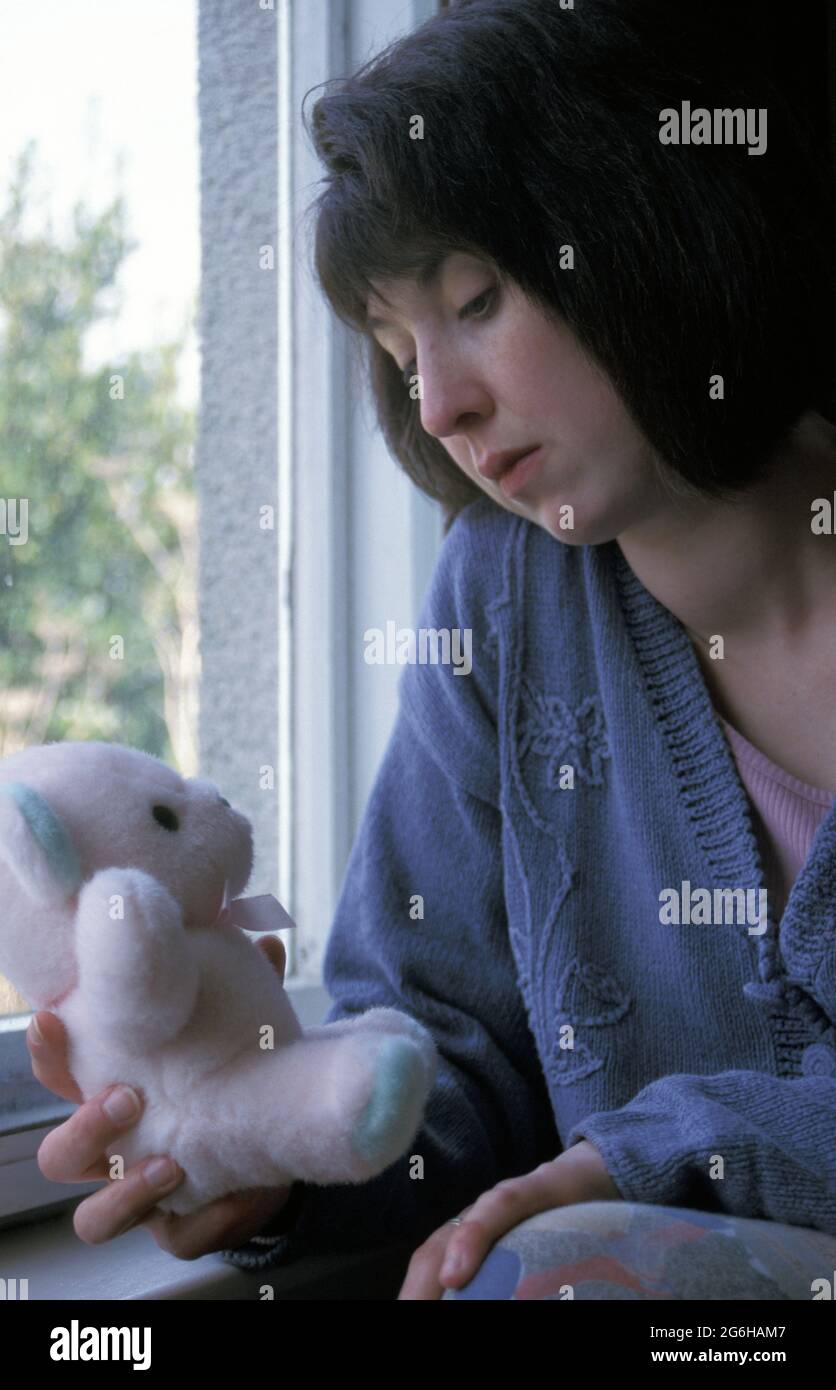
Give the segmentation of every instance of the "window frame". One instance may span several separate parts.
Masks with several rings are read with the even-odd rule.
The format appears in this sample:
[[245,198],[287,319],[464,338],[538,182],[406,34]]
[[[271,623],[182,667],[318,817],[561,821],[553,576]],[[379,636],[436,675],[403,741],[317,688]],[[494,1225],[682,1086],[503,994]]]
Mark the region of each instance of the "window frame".
[[[401,6],[395,23],[388,0],[310,0],[292,9],[293,74],[283,91],[291,98],[280,114],[280,145],[286,141],[283,165],[291,184],[282,195],[296,234],[291,257],[293,283],[280,298],[280,342],[291,343],[285,399],[292,400],[292,424],[281,440],[280,471],[293,498],[292,619],[293,712],[306,712],[293,720],[292,745],[294,832],[291,916],[304,925],[304,938],[296,969],[299,981],[322,983],[322,961],[345,869],[397,712],[397,684],[402,667],[368,667],[363,660],[362,632],[390,617],[414,624],[443,540],[443,513],[392,461],[373,422],[369,399],[353,402],[352,337],[335,318],[312,279],[312,250],[300,235],[301,215],[323,173],[297,119],[304,94],[331,76],[352,70],[398,32],[416,27],[437,10],[434,0],[414,0]],[[385,593],[385,612],[377,599]]]

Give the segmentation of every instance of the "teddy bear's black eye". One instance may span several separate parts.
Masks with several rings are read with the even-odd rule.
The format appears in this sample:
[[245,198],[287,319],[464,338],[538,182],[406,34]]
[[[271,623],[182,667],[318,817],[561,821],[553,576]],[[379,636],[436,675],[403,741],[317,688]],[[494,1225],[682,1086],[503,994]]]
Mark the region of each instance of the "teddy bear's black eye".
[[157,822],[166,829],[173,832],[179,830],[179,822],[175,813],[168,807],[164,805],[158,804],[152,807],[152,815]]

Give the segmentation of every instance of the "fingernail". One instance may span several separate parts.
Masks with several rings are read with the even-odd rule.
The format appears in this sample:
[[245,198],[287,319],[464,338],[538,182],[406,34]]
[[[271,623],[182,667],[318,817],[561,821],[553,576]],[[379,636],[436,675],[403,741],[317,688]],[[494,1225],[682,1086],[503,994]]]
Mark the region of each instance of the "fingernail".
[[33,1016],[27,1031],[28,1036],[32,1046],[37,1047],[42,1046],[44,1042],[43,1035],[39,1027],[35,1016]]
[[162,1189],[172,1184],[179,1175],[178,1169],[170,1158],[164,1156],[154,1158],[145,1166],[144,1173],[148,1180],[155,1186]]
[[457,1277],[465,1268],[465,1258],[461,1252],[454,1252],[446,1256],[442,1266],[441,1275],[443,1279],[449,1279]]
[[120,1086],[107,1097],[103,1104],[105,1110],[111,1119],[118,1122],[126,1121],[139,1112],[139,1099],[136,1093],[132,1088],[125,1086]]

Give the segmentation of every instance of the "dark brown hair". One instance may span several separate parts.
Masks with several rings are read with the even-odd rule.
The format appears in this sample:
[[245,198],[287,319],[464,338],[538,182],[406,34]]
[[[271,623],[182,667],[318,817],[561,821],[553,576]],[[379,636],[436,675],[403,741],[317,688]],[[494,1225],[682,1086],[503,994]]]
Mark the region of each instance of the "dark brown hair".
[[[551,0],[462,0],[377,54],[353,75],[330,83],[305,123],[327,175],[316,203],[315,268],[321,287],[339,318],[357,331],[382,431],[389,449],[418,487],[443,504],[448,526],[464,504],[483,494],[421,426],[419,404],[411,399],[398,368],[364,325],[371,280],[425,273],[451,250],[469,250],[490,259],[543,309],[568,324],[582,348],[604,371],[673,480],[707,495],[729,496],[761,478],[776,447],[808,408],[836,419],[836,273],[836,183],[824,133],[824,65],[791,92],[775,75],[797,13],[759,3],[731,7],[713,0],[582,0],[570,10]],[[768,110],[768,146],[759,156],[742,145],[666,145],[659,142],[660,111],[686,101],[710,109],[736,107]],[[561,270],[557,253],[565,244],[574,248],[575,270]],[[709,399],[709,377],[723,376],[725,399]],[[423,139],[409,138],[414,116],[423,117]],[[773,45],[753,40],[772,31]]]

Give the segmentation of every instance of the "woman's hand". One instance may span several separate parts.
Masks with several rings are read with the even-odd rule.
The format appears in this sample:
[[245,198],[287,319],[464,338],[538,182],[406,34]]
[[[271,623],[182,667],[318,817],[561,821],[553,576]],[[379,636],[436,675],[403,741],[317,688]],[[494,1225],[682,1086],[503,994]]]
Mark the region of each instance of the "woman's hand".
[[[161,1212],[155,1203],[177,1187],[184,1177],[183,1170],[169,1156],[162,1159],[171,1169],[170,1179],[159,1184],[149,1172],[152,1160],[147,1159],[124,1172],[123,1178],[111,1180],[106,1148],[139,1120],[145,1099],[137,1094],[135,1111],[114,1119],[105,1108],[117,1092],[131,1089],[112,1085],[86,1102],[67,1067],[67,1032],[58,1016],[42,1011],[34,1016],[45,1041],[38,1045],[31,1024],[26,1036],[36,1079],[59,1096],[80,1103],[73,1115],[45,1137],[38,1151],[38,1167],[51,1181],[79,1183],[97,1178],[108,1179],[107,1185],[83,1200],[75,1209],[73,1223],[76,1235],[87,1244],[101,1244],[140,1224],[147,1226],[159,1246],[179,1259],[192,1260],[217,1249],[236,1248],[261,1231],[286,1206],[292,1187],[258,1188],[224,1196],[185,1216]],[[261,937],[258,942],[283,982],[286,959],[285,947],[277,937]]]
[[473,1278],[494,1243],[510,1230],[537,1213],[560,1206],[595,1200],[621,1200],[621,1194],[611,1179],[598,1149],[589,1141],[581,1140],[554,1160],[541,1165],[531,1173],[501,1182],[484,1194],[462,1213],[461,1225],[445,1224],[431,1235],[413,1254],[397,1300],[441,1300],[446,1287],[460,1289]]

